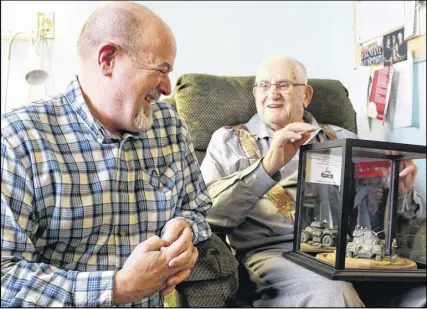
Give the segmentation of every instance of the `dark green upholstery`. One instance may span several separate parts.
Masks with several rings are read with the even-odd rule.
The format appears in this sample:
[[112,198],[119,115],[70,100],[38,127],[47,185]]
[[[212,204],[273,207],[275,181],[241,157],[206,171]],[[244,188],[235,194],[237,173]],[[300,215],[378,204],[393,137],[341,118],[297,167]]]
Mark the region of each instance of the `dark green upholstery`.
[[180,284],[176,286],[176,290],[179,292],[182,302],[179,306],[186,307],[225,307],[231,306],[238,289],[239,285],[237,268],[238,264],[231,251],[219,237],[212,233],[211,238],[203,242],[196,245],[199,253],[198,261],[187,279]]
[[[203,74],[185,74],[179,78],[171,98],[164,100],[174,106],[183,119],[187,122],[189,133],[193,141],[200,164],[214,131],[223,126],[245,123],[256,113],[255,101],[252,92],[255,76],[218,76]],[[336,125],[357,133],[356,120],[356,114],[348,97],[348,93],[345,87],[338,80],[318,79],[309,79],[308,84],[312,86],[314,91],[311,103],[307,109],[321,123]]]

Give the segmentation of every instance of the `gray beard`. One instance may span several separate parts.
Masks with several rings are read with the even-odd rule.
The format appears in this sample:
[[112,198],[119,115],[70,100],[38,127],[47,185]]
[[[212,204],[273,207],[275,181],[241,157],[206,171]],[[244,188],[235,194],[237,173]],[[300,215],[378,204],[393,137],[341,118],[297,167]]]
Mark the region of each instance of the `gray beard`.
[[153,122],[152,107],[151,105],[149,109],[146,114],[143,108],[141,111],[134,120],[134,125],[138,132],[144,132],[151,128]]

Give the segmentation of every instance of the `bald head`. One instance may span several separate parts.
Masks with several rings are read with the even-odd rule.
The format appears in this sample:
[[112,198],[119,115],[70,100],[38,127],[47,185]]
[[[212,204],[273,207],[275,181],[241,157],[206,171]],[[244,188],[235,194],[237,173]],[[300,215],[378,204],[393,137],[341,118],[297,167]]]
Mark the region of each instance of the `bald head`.
[[152,124],[152,114],[151,107],[159,98],[161,94],[168,95],[171,91],[171,86],[169,74],[173,69],[176,53],[176,44],[174,36],[168,26],[157,16],[146,8],[136,3],[130,2],[113,2],[99,8],[89,17],[82,30],[77,43],[78,60],[78,80],[84,98],[91,112],[97,120],[111,132],[120,136],[124,131],[131,132],[139,132],[147,130]]
[[82,29],[77,44],[77,53],[81,60],[86,60],[98,47],[103,42],[109,41],[121,46],[124,52],[131,56],[135,55],[136,51],[140,48],[145,48],[141,44],[146,41],[154,44],[153,40],[161,40],[167,37],[168,39],[173,38],[171,31],[163,21],[156,15],[145,7],[133,2],[114,2],[98,8],[89,18]]
[[295,83],[307,83],[307,74],[305,66],[300,62],[294,58],[282,56],[273,56],[264,61],[260,66],[257,72],[256,77],[256,81],[262,80],[265,75],[274,75],[274,72],[283,72],[284,70],[289,72],[291,77],[291,81]]
[[269,58],[260,65],[256,75],[256,84],[253,89],[258,114],[264,123],[268,125],[271,129],[276,130],[283,128],[289,124],[295,122],[302,122],[304,110],[309,104],[314,90],[307,83],[307,75],[306,70],[303,64],[295,59],[288,57],[276,56]]

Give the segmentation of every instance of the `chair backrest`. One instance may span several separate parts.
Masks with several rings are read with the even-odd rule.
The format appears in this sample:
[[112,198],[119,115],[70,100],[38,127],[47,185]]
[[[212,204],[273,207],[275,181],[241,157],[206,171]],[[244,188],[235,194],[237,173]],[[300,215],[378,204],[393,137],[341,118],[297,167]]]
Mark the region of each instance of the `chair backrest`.
[[[178,80],[172,96],[164,101],[173,106],[187,123],[190,136],[191,136],[199,163],[203,160],[207,147],[214,132],[221,127],[245,123],[256,113],[256,105],[252,92],[255,76],[219,76],[203,74],[184,74]],[[312,86],[314,91],[311,103],[307,109],[316,119],[320,123],[340,126],[357,134],[356,114],[348,97],[348,91],[340,81],[325,79],[309,79],[308,84]]]

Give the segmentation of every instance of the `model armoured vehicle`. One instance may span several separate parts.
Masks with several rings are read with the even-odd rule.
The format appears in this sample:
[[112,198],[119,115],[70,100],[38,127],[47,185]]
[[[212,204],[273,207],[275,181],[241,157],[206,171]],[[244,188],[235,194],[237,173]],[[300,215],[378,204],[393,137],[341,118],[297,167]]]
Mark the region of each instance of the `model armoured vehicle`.
[[313,245],[334,246],[337,233],[337,229],[333,228],[329,228],[326,220],[322,221],[322,222],[315,219],[312,223],[301,232],[301,243],[308,243],[311,239]]
[[332,180],[333,176],[332,172],[331,172],[329,167],[327,167],[325,171],[321,173],[321,177],[326,178],[331,178]]
[[376,233],[366,228],[357,225],[353,233],[354,237],[352,241],[347,244],[346,250],[346,254],[348,257],[375,258],[376,261],[380,261],[383,259],[385,251],[385,241],[376,236],[380,233]]

